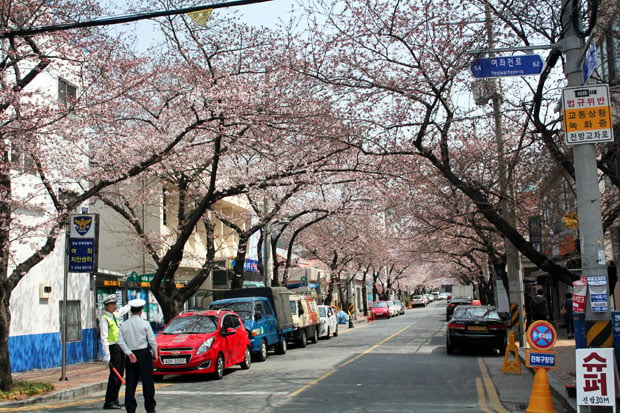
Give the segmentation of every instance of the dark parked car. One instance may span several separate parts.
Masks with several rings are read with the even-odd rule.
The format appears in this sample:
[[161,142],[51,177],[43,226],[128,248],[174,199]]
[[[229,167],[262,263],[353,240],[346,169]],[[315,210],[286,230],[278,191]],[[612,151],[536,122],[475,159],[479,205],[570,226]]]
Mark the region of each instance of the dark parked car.
[[468,297],[455,297],[448,301],[446,308],[446,321],[450,320],[453,314],[455,308],[460,305],[471,305],[472,303],[472,299]]
[[454,311],[452,319],[448,324],[447,328],[446,347],[448,354],[453,354],[456,348],[465,348],[471,346],[477,348],[485,348],[498,349],[501,355],[505,353],[507,342],[507,326],[495,307],[489,306],[479,306],[459,305]]

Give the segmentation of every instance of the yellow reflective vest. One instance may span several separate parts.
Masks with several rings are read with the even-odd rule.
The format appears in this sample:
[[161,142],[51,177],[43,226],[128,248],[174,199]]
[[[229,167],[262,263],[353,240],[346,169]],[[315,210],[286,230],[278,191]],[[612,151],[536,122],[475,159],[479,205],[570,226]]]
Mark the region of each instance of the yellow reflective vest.
[[108,327],[108,344],[116,344],[118,340],[119,331],[120,329],[118,323],[110,313],[105,312],[102,317],[107,321]]

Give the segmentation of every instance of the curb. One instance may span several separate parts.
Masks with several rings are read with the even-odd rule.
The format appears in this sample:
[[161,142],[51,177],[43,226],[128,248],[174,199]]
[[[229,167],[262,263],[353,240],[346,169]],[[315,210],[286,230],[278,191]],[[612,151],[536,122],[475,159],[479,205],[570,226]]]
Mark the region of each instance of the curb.
[[4,408],[17,407],[43,403],[49,401],[70,400],[100,391],[105,391],[107,386],[107,380],[101,382],[89,384],[77,387],[54,391],[44,394],[27,398],[26,399],[0,402],[0,410]]

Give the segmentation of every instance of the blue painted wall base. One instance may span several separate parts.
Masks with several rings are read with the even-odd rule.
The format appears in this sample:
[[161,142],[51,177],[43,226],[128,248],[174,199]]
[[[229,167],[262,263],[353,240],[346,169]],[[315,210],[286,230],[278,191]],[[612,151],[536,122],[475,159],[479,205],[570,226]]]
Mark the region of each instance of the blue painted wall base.
[[[11,362],[11,372],[17,372],[35,369],[45,369],[49,368],[60,367],[62,363],[62,345],[59,331],[55,333],[18,336],[11,336],[8,341],[9,349],[9,355]],[[82,341],[67,343],[66,359],[68,365],[92,360],[94,359],[96,340],[98,340],[95,329],[84,329],[82,332]]]

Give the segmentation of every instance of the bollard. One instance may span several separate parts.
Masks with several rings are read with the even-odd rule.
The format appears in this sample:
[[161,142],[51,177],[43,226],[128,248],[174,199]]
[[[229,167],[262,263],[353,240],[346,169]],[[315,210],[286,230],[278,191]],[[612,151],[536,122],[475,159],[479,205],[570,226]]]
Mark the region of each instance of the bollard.
[[547,370],[544,368],[538,368],[536,371],[533,385],[528,406],[525,413],[555,413],[551,392],[548,380]]

